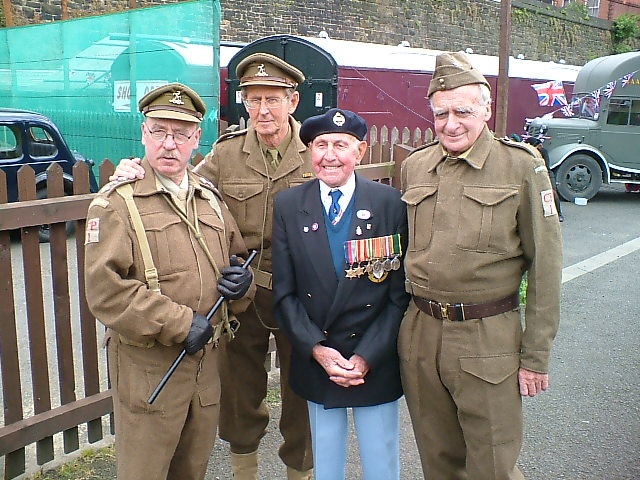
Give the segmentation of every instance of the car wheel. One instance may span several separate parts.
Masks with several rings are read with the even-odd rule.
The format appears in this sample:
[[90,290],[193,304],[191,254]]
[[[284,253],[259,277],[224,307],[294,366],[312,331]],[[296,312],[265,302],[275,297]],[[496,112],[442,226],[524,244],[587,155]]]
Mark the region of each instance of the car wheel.
[[[38,234],[39,236],[39,241],[42,243],[46,243],[50,241],[50,236],[51,230],[49,224],[43,224],[39,226]],[[36,192],[36,199],[44,199],[48,198],[46,188],[38,188]],[[69,235],[73,233],[75,226],[75,222],[71,221],[67,221],[65,226],[66,234]]]
[[603,183],[602,176],[602,169],[596,160],[590,156],[583,154],[577,154],[569,157],[559,166],[556,172],[557,189],[560,196],[566,200],[572,202],[578,197],[590,199],[596,195]]

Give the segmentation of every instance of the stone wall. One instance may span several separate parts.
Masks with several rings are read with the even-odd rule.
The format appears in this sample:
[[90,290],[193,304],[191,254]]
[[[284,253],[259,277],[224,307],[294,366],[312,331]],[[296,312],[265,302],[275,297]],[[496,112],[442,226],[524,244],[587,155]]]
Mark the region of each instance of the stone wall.
[[[499,2],[492,0],[307,0],[302,2],[294,0],[268,0],[260,2],[248,2],[244,0],[221,0],[223,19],[221,26],[221,40],[241,42],[249,42],[270,34],[295,34],[313,36],[324,30],[331,38],[389,44],[397,44],[405,40],[413,47],[454,50],[471,48],[475,53],[497,55],[499,39]],[[587,16],[578,8],[570,6],[562,9],[534,0],[512,0],[512,55],[538,60],[562,60],[574,64],[584,64],[587,60],[612,53],[611,22]],[[14,22],[19,25],[61,19],[61,0],[12,0]],[[129,6],[129,0],[68,0],[68,13],[70,18],[126,10]],[[181,0],[136,0],[139,7],[177,2]],[[640,49],[640,39],[636,39],[635,47]]]

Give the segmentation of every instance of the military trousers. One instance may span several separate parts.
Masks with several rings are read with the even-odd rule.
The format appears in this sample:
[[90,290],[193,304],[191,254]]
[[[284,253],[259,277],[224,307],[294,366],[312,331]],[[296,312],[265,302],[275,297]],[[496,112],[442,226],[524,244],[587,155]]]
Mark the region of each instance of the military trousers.
[[270,333],[274,334],[280,361],[280,389],[282,405],[279,427],[284,441],[279,449],[279,455],[285,465],[299,471],[305,471],[313,468],[311,439],[306,401],[294,393],[289,386],[289,380],[291,345],[287,338],[276,328],[272,313],[271,292],[259,287],[253,304],[243,313],[237,316],[240,325],[235,338],[222,346],[220,360],[222,388],[219,437],[230,443],[230,448],[233,453],[243,454],[256,451],[269,423],[269,412],[266,402],[268,374],[264,364],[268,352]]
[[519,480],[524,478],[516,464],[522,443],[523,429],[522,407],[517,378],[522,330],[519,312],[509,312],[486,318],[457,322],[439,320],[421,311],[411,302],[401,326],[398,343],[403,386],[424,473],[425,479],[470,480]]
[[218,368],[218,351],[212,343],[194,355],[187,355],[169,380],[152,405],[147,404],[149,396],[178,354],[182,350],[181,346],[168,347],[158,344],[150,348],[134,346],[122,342],[117,334],[110,333],[108,340],[108,363],[113,395],[118,480],[156,479],[161,480],[203,480],[214,443],[219,416],[220,382]]

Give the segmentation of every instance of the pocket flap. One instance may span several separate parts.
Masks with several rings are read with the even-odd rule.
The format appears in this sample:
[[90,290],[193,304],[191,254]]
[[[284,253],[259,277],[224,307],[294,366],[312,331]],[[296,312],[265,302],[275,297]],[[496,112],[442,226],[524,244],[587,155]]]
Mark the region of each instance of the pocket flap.
[[220,401],[220,396],[221,392],[219,387],[214,386],[210,386],[198,392],[201,407],[205,407],[218,404]]
[[247,199],[259,194],[263,191],[264,185],[261,183],[245,183],[241,184],[223,184],[222,189],[223,193],[228,196],[238,201],[246,201]]
[[493,188],[479,187],[472,187],[466,186],[464,189],[464,196],[484,205],[495,205],[518,193],[516,189]]
[[485,357],[466,357],[460,358],[460,365],[462,370],[487,382],[493,384],[499,384],[515,373],[519,368],[519,355],[515,354],[504,355]]
[[402,199],[406,204],[414,206],[418,204],[426,198],[433,195],[437,192],[438,188],[437,183],[432,185],[424,185],[413,187],[408,190],[402,195]]

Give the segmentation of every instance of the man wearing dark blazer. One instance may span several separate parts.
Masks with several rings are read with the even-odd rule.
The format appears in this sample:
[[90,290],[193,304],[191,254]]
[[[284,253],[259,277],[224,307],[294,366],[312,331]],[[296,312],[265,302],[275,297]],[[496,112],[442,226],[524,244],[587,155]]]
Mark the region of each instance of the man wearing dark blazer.
[[309,146],[316,179],[279,193],[275,198],[272,241],[274,313],[279,325],[292,344],[290,383],[293,390],[308,401],[316,480],[344,478],[347,436],[347,410],[352,408],[365,480],[399,478],[398,402],[402,394],[396,343],[400,323],[408,303],[401,260],[407,235],[406,209],[398,191],[388,186],[367,180],[354,172],[366,151],[366,122],[351,111],[332,109],[324,114],[305,120],[300,131],[301,140]]

